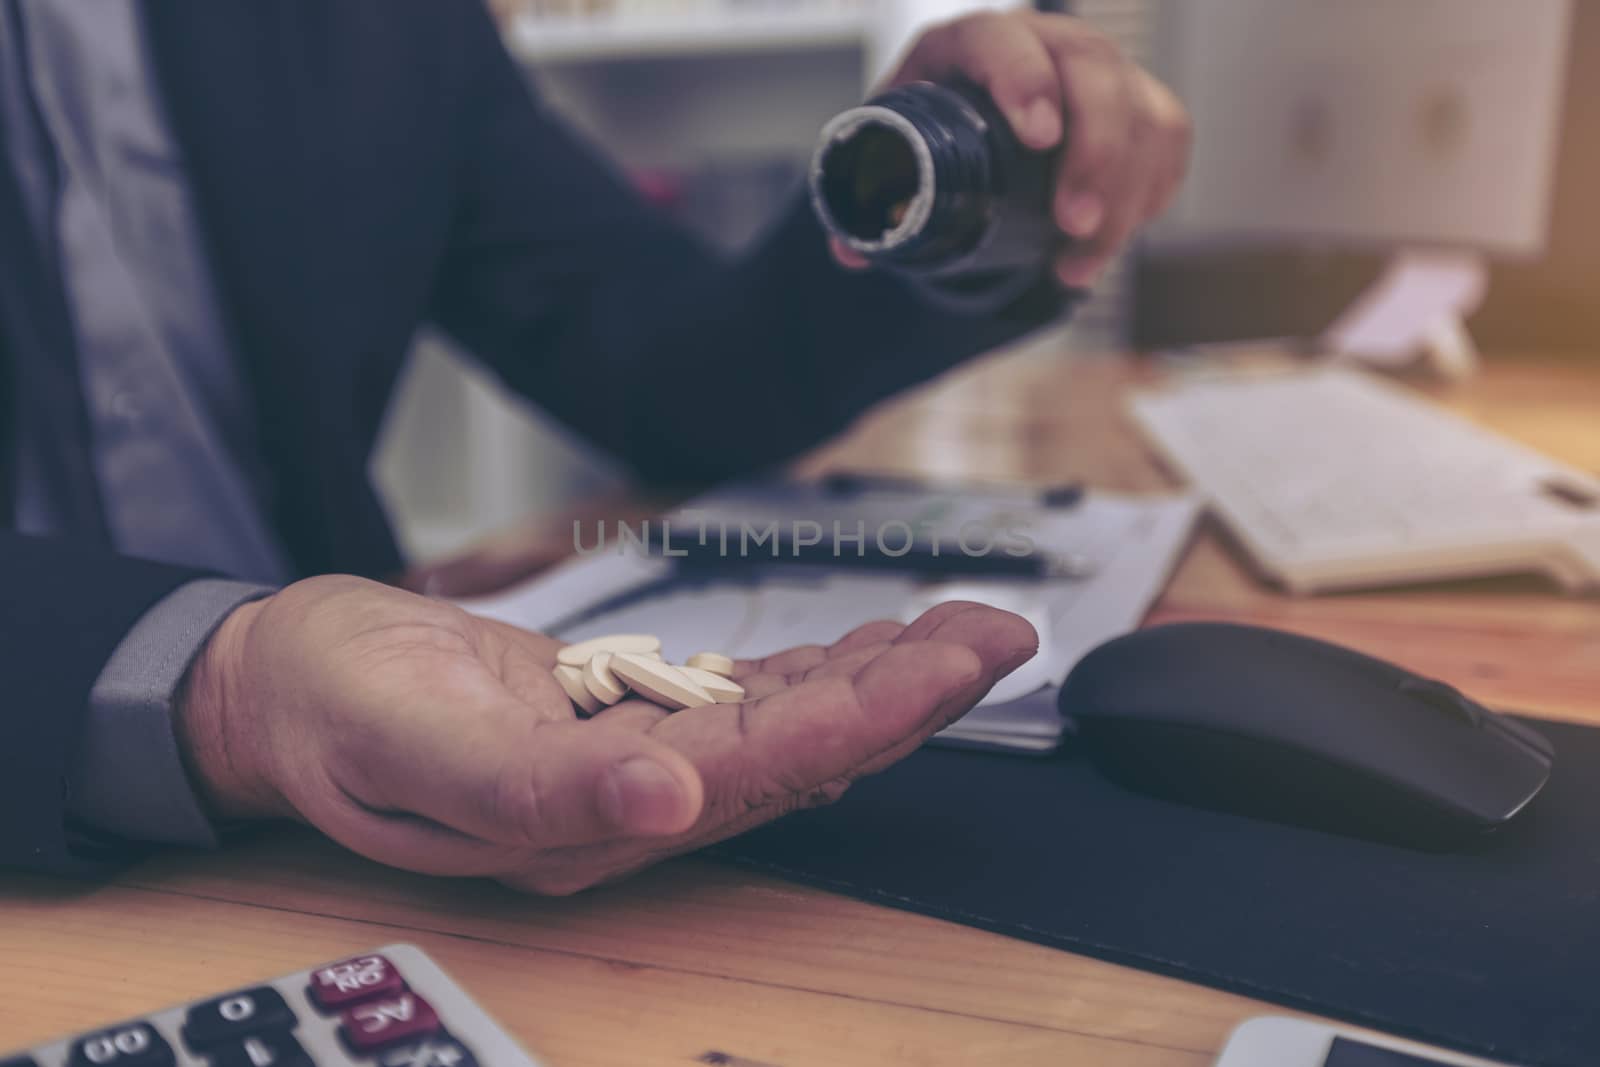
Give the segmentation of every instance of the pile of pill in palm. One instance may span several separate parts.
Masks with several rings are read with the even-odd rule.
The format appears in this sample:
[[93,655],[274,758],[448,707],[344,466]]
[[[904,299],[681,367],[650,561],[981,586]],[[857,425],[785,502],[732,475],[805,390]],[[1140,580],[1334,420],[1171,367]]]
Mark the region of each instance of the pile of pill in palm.
[[713,652],[702,652],[690,657],[685,665],[668,664],[661,659],[659,637],[642,634],[617,634],[593,638],[564,646],[558,653],[554,675],[578,710],[589,716],[622,700],[631,693],[671,710],[742,701],[746,691],[731,679],[734,663],[728,656]]

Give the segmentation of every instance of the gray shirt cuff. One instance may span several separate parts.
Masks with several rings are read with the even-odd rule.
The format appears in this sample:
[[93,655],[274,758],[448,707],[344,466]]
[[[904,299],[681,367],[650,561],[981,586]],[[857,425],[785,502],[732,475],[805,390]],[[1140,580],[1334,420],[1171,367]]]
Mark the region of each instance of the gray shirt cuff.
[[236,607],[275,592],[271,587],[222,579],[201,579],[182,585],[148,610],[120,642],[92,687],[88,719],[69,772],[69,813],[91,828],[129,840],[214,848],[218,837],[188,777],[180,755],[172,718],[179,689],[191,664],[212,633]]

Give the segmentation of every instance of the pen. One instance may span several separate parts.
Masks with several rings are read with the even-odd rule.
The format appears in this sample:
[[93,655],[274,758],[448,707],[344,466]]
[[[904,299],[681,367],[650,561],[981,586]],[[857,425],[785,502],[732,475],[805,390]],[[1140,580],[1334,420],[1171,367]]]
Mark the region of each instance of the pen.
[[[850,471],[846,470],[828,473],[820,480],[824,492],[836,496],[851,496],[866,492],[886,492],[1013,495],[1028,490],[1024,487],[988,482],[942,482],[913,476]],[[1040,506],[1056,508],[1076,506],[1085,496],[1085,487],[1080,482],[1071,482],[1034,491],[1034,499]]]

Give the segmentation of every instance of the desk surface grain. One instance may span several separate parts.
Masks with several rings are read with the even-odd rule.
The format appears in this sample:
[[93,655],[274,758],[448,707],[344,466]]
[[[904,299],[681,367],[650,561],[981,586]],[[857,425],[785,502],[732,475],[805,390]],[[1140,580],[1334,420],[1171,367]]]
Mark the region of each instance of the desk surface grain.
[[[907,913],[896,912],[693,859],[676,861],[624,883],[561,900],[526,899],[492,885],[412,876],[365,863],[303,830],[276,830],[215,855],[166,854],[97,886],[13,875],[0,879],[0,1050],[209,994],[386,942],[408,940],[428,950],[530,1048],[553,1066],[722,1063],[752,1067],[973,1064],[1199,1067],[1210,1063],[1236,1021],[1272,1008],[1254,1001]],[[1258,583],[1234,548],[1209,527],[1200,534],[1150,620],[1218,618],[1277,626],[1350,644],[1459,685],[1490,704],[1600,724],[1600,601],[1564,598],[1535,580],[1508,579],[1294,601]],[[1035,352],[993,357],[890,404],[798,465],[803,474],[838,467],[1147,489],[1171,484],[1125,422],[1117,397],[1130,385],[1159,375],[1149,362],[1065,357]],[[1490,365],[1479,378],[1438,395],[1443,403],[1585,468],[1600,471],[1600,371],[1593,365],[1522,360]]]

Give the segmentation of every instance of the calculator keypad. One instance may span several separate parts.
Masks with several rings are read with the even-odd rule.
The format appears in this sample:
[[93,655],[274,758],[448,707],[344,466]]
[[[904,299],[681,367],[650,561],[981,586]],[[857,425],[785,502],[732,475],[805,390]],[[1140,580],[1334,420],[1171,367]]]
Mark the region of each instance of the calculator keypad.
[[183,1029],[184,1042],[199,1052],[213,1045],[266,1031],[289,1030],[295,1026],[296,1019],[281,994],[269,987],[258,987],[215,999],[196,1006],[189,1011]]
[[[437,967],[412,946],[397,945],[262,984],[0,1058],[0,1067],[480,1067],[478,1054],[489,1053],[484,1067],[538,1067],[489,1023]],[[394,960],[416,971],[409,982]]]
[[174,1053],[169,1043],[148,1023],[136,1023],[89,1035],[73,1044],[69,1061],[70,1067],[171,1067],[175,1062]]

